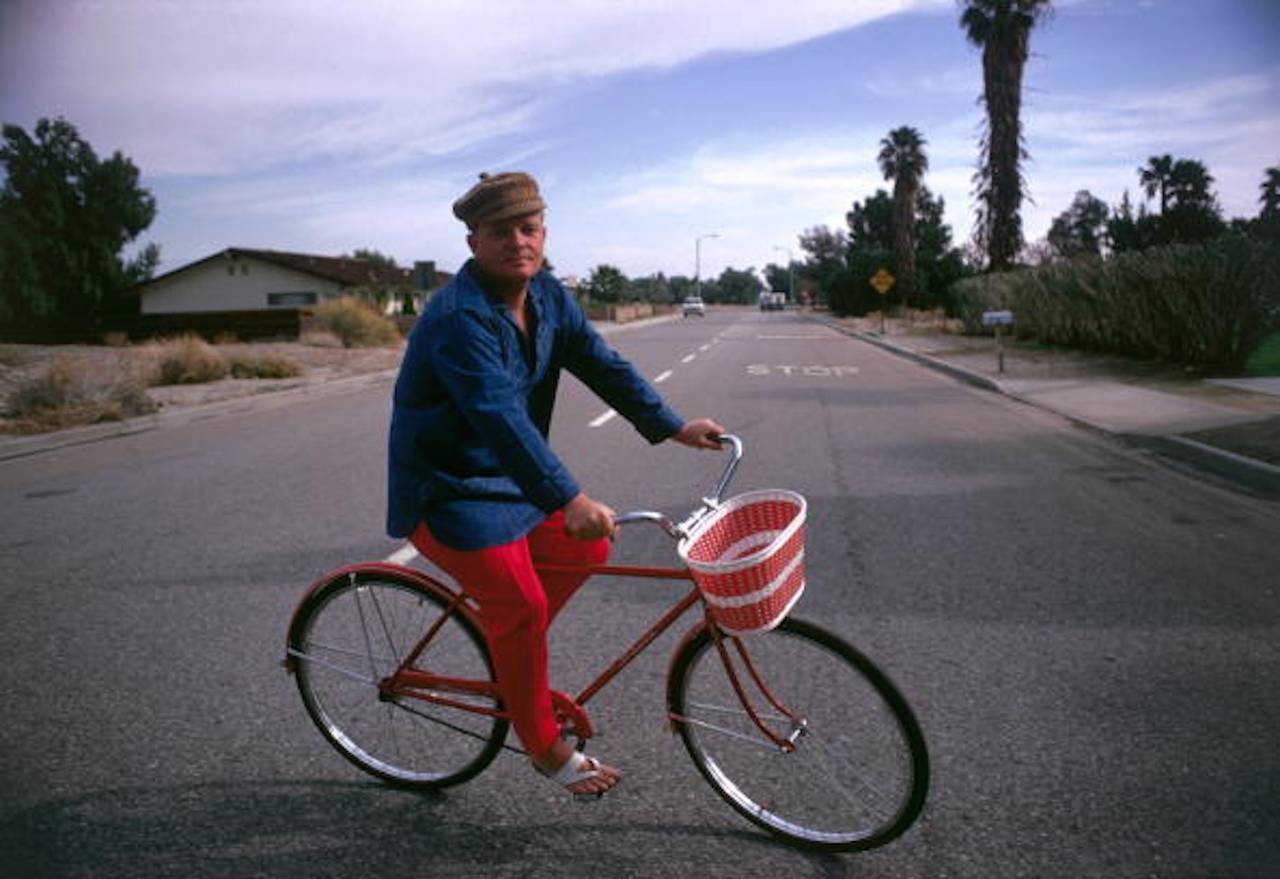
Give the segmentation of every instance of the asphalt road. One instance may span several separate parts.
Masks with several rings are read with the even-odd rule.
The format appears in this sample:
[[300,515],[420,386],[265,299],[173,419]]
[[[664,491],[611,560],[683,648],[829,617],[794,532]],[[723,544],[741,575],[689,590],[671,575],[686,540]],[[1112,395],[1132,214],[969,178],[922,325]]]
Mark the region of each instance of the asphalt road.
[[[710,316],[633,329],[611,339],[685,416],[713,415],[748,442],[735,490],[787,486],[809,497],[808,591],[795,612],[840,632],[884,666],[915,706],[932,749],[933,786],[923,819],[902,838],[877,852],[831,857],[800,853],[770,840],[722,805],[663,726],[662,683],[675,634],[664,637],[591,706],[602,735],[596,750],[628,774],[622,788],[598,803],[576,804],[507,755],[476,780],[443,796],[413,795],[384,788],[347,766],[312,728],[280,663],[288,614],[308,583],[327,568],[399,549],[381,536],[388,387],[315,397],[290,406],[239,413],[0,464],[0,872],[6,876],[613,876],[1104,877],[1280,875],[1280,637],[1280,520],[1276,507],[1196,480],[1020,404],[960,384],[791,314],[713,311]],[[668,445],[651,447],[571,379],[562,388],[552,440],[589,492],[619,509],[649,507],[682,514],[717,476],[720,457]],[[664,608],[675,588],[641,582],[588,584],[552,631],[553,681],[570,692]],[[625,532],[616,559],[665,564],[674,554],[669,539],[652,529]]]

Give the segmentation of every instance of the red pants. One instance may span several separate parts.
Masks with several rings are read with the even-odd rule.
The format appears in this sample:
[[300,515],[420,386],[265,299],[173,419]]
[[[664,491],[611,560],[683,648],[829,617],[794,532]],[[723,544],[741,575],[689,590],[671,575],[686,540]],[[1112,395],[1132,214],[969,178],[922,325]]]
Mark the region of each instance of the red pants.
[[539,568],[546,565],[586,565],[603,563],[608,557],[611,543],[606,539],[586,541],[571,538],[565,533],[563,512],[555,512],[525,537],[504,545],[470,551],[456,550],[439,543],[421,522],[410,539],[419,552],[453,577],[480,606],[479,614],[494,665],[498,687],[518,737],[531,755],[540,756],[553,745],[559,734],[548,687],[546,630],[561,609],[586,578],[586,574],[540,573]]

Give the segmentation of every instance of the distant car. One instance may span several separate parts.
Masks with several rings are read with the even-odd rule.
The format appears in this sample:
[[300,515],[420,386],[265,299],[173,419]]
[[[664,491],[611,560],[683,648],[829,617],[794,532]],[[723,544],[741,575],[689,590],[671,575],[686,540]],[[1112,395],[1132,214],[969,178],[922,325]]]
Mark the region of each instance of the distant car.
[[684,317],[694,316],[705,317],[705,306],[703,300],[699,297],[687,297],[682,304],[682,311]]
[[784,293],[778,292],[762,292],[759,296],[759,307],[761,311],[780,310],[785,310],[786,298]]

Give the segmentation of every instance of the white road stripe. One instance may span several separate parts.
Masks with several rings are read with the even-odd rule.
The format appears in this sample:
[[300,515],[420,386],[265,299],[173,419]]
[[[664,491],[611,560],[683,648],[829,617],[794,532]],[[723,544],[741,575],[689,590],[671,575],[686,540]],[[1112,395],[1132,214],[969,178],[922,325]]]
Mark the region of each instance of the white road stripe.
[[410,543],[406,543],[403,547],[386,558],[385,560],[394,564],[405,565],[418,556],[416,548]]
[[659,375],[654,379],[654,383],[662,383],[672,375],[674,371],[668,370]]
[[601,415],[589,422],[589,426],[593,428],[600,427],[618,414],[614,409],[609,409]]
[[681,362],[686,364],[696,359],[697,354],[690,354],[682,358]]
[[704,344],[700,346],[699,350],[702,352],[708,351],[711,346],[709,343],[708,344]]

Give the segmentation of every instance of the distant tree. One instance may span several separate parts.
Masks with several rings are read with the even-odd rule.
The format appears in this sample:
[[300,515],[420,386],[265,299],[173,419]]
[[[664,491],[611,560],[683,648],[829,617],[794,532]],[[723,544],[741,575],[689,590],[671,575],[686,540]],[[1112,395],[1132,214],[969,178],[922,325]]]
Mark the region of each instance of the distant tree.
[[393,257],[386,255],[375,249],[369,248],[356,248],[350,256],[353,258],[367,260],[374,267],[378,269],[399,269],[398,265]]
[[594,269],[586,281],[585,285],[589,299],[594,302],[610,304],[615,304],[626,300],[629,290],[629,282],[625,275],[616,267],[602,263]]
[[1260,186],[1261,194],[1259,200],[1261,207],[1259,219],[1265,222],[1275,222],[1280,221],[1280,167],[1270,167],[1264,170],[1264,180]]
[[854,202],[850,211],[846,213],[846,221],[849,231],[848,241],[850,250],[866,250],[873,249],[892,253],[895,239],[894,230],[894,204],[888,193],[882,189],[877,189],[875,193],[863,202]]
[[664,273],[659,272],[642,278],[633,279],[630,283],[630,296],[639,301],[661,303],[672,302],[670,284]]
[[151,277],[159,262],[159,247],[153,243],[144,247],[131,259],[122,258],[122,250],[150,225],[156,213],[155,199],[139,184],[139,169],[118,150],[104,162],[69,122],[59,118],[38,120],[33,137],[18,125],[4,125],[0,157],[5,177],[0,192],[0,326],[13,336],[88,332],[103,329],[133,310],[124,294],[127,287]]
[[916,262],[916,199],[928,161],[924,148],[926,142],[917,129],[906,125],[893,130],[882,140],[878,162],[885,179],[894,181],[893,207],[894,249],[898,294],[904,301],[912,298],[915,292]]
[[971,273],[961,251],[953,246],[951,227],[945,223],[945,200],[940,196],[934,197],[928,187],[922,185],[917,198],[916,226],[917,230],[917,273],[915,298],[909,304],[926,309],[943,306],[950,312],[955,304],[949,295],[952,284]]
[[[941,305],[948,306],[947,291],[951,284],[967,273],[961,252],[952,247],[951,228],[944,223],[945,203],[941,197],[934,197],[927,186],[921,186],[917,194],[914,218],[916,274],[913,293],[908,298],[895,286],[887,296],[890,304],[905,301],[914,307],[931,308]],[[848,302],[845,306],[849,313],[860,314],[879,308],[882,303],[881,295],[869,286],[869,278],[880,268],[892,269],[896,264],[894,246],[896,242],[894,204],[886,190],[878,190],[863,202],[855,202],[846,216],[849,232],[848,268],[854,276],[847,288]]]
[[1020,118],[1022,78],[1029,51],[1030,31],[1049,11],[1049,0],[963,0],[961,25],[970,41],[982,49],[984,91],[982,99],[986,109],[986,127],[980,142],[980,162],[975,179],[978,208],[975,226],[976,239],[988,257],[990,271],[1007,270],[1022,247],[1023,239],[1020,209],[1026,190],[1020,164],[1026,156]]
[[1110,218],[1106,221],[1106,237],[1111,250],[1116,253],[1131,251],[1139,251],[1158,243],[1160,217],[1147,213],[1145,205],[1139,205],[1136,215],[1127,188],[1123,194],[1121,203],[1112,210]]
[[694,279],[681,275],[676,275],[669,278],[667,282],[672,302],[679,302],[693,295],[696,287]]
[[1257,218],[1248,223],[1249,232],[1259,238],[1280,244],[1280,167],[1271,167],[1264,170],[1264,180],[1260,186],[1261,194],[1259,200],[1261,207]]
[[1223,233],[1226,229],[1216,197],[1211,189],[1214,180],[1203,163],[1196,160],[1180,159],[1173,165],[1168,188],[1168,211],[1160,217],[1160,243],[1193,243],[1207,240]]
[[807,255],[800,267],[799,275],[807,286],[815,290],[818,301],[825,301],[833,287],[837,275],[846,270],[845,259],[848,249],[848,238],[844,232],[821,225],[806,229],[798,237],[799,246]]
[[1069,208],[1053,220],[1047,236],[1049,245],[1058,257],[1071,258],[1087,255],[1101,256],[1106,233],[1109,207],[1086,190],[1078,191]]
[[781,265],[773,263],[768,263],[763,270],[766,285],[770,291],[785,291],[790,295],[793,269],[797,266],[789,265]]
[[1147,197],[1151,198],[1159,194],[1160,214],[1162,217],[1167,210],[1168,200],[1168,193],[1173,172],[1174,162],[1172,155],[1167,154],[1160,156],[1150,156],[1147,165],[1138,169],[1140,183]]
[[705,297],[708,301],[736,304],[755,303],[764,286],[753,266],[741,271],[727,266],[715,281],[714,298]]

